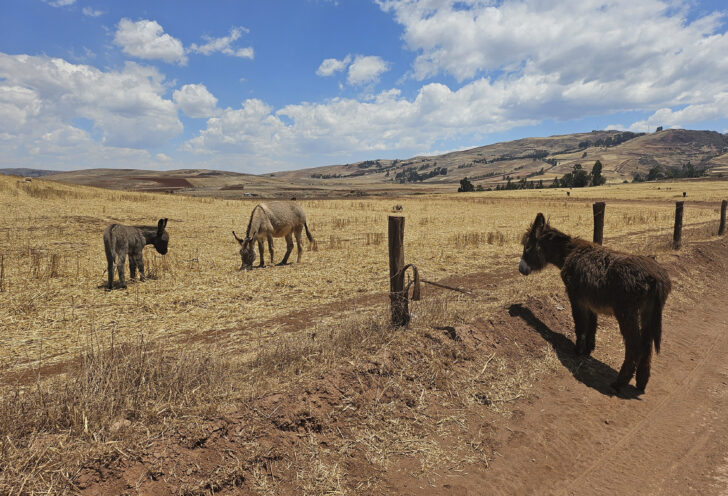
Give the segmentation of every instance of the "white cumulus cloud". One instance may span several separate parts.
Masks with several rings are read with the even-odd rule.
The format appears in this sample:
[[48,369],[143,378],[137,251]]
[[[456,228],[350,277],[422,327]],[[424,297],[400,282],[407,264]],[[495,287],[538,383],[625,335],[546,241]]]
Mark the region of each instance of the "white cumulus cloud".
[[68,6],[74,4],[76,0],[48,0],[45,2],[54,7],[61,7]]
[[163,96],[166,91],[163,76],[155,69],[128,62],[122,70],[105,72],[91,66],[71,63],[61,59],[42,56],[12,55],[0,53],[0,112],[9,118],[0,120],[9,132],[21,139],[30,139],[58,128],[64,129],[72,125],[75,119],[84,119],[91,122],[102,143],[111,146],[138,148],[161,145],[183,131],[174,103]]
[[728,117],[728,90],[712,96],[706,103],[693,104],[685,106],[682,108],[674,110],[670,108],[661,108],[654,112],[648,119],[635,122],[628,127],[629,130],[643,132],[647,130],[653,130],[659,126],[678,128],[684,127],[694,123]]
[[254,49],[251,47],[235,48],[231,45],[240,38],[243,33],[249,33],[248,29],[241,27],[232,27],[228,36],[217,38],[205,37],[207,43],[200,45],[193,43],[190,47],[191,52],[207,55],[218,52],[228,55],[243,58],[254,59]]
[[104,12],[103,11],[94,9],[90,7],[83,7],[82,12],[85,16],[90,17],[97,17],[102,16]]
[[377,82],[381,74],[389,70],[389,65],[381,57],[375,56],[356,56],[354,60],[349,67],[347,81],[351,84],[358,85]]
[[380,75],[389,70],[389,64],[379,56],[368,56],[358,55],[353,57],[349,54],[341,60],[334,58],[330,58],[324,59],[318,68],[316,74],[323,77],[328,77],[340,72],[348,69],[347,76],[347,82],[352,85],[360,85],[378,82]]
[[173,100],[182,111],[190,117],[199,118],[210,117],[218,113],[217,105],[218,99],[202,84],[188,84],[173,92]]
[[344,59],[340,60],[333,58],[328,58],[323,60],[316,72],[317,75],[324,77],[332,76],[336,72],[345,70],[351,61],[351,56],[347,55]]
[[144,19],[136,22],[124,17],[118,24],[114,39],[114,43],[121,47],[124,53],[138,58],[150,60],[160,60],[170,63],[177,63],[184,66],[187,62],[187,57],[181,41],[165,33],[161,25],[155,21]]

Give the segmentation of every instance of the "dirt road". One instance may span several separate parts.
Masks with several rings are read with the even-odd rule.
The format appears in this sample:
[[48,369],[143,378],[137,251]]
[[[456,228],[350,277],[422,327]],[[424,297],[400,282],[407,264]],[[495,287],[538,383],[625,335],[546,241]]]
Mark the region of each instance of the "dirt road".
[[[514,419],[506,423],[507,436],[487,470],[471,473],[466,477],[453,477],[449,486],[455,494],[650,495],[728,495],[728,331],[727,280],[724,266],[718,268],[710,289],[690,308],[672,308],[663,330],[663,352],[653,361],[653,374],[645,395],[637,395],[635,389],[627,389],[621,397],[611,396],[605,386],[615,371],[606,371],[607,377],[580,376],[578,371],[560,368],[554,376],[544,379],[537,396],[519,409]],[[548,339],[557,335],[539,318],[538,311],[519,309],[516,313]],[[598,348],[593,360],[598,363],[601,357]],[[599,332],[617,332],[611,329]]]

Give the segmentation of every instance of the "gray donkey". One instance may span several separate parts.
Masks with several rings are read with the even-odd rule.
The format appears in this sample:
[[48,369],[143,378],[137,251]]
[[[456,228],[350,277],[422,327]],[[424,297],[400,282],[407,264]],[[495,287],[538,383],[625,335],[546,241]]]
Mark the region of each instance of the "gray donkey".
[[159,219],[157,226],[129,226],[118,224],[113,224],[106,228],[103,234],[106,256],[108,264],[108,283],[107,290],[112,290],[114,267],[116,266],[121,287],[126,288],[124,272],[124,266],[127,254],[129,257],[130,279],[136,279],[136,269],[139,268],[141,281],[145,279],[142,253],[145,245],[153,244],[158,253],[163,255],[167,254],[169,236],[165,229],[168,219]]
[[273,237],[286,237],[287,250],[279,265],[285,265],[293,248],[292,236],[295,235],[297,243],[297,262],[300,263],[302,250],[301,233],[304,228],[309,242],[313,243],[314,251],[316,247],[316,243],[311,234],[306,223],[306,215],[302,207],[291,201],[276,201],[258,204],[252,211],[248,225],[245,239],[241,239],[232,231],[235,238],[241,246],[240,253],[242,262],[240,270],[252,268],[255,259],[254,244],[257,240],[260,256],[260,267],[265,267],[263,241],[267,239],[272,265],[274,262]]

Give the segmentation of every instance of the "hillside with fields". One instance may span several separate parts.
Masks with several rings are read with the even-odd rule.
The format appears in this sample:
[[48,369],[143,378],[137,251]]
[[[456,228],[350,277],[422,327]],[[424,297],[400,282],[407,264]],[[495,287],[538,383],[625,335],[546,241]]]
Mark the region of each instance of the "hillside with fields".
[[[608,184],[685,176],[717,177],[728,174],[728,136],[712,131],[696,131],[674,129],[648,134],[614,131],[597,131],[540,138],[528,138],[434,156],[421,156],[404,159],[373,159],[355,163],[269,173],[259,175],[197,169],[154,171],[130,169],[90,169],[50,174],[46,178],[67,183],[133,191],[176,193],[197,196],[214,196],[228,198],[252,197],[309,198],[385,195],[456,191],[462,179],[467,178],[474,186],[488,190],[525,182],[533,183],[534,187],[547,187],[573,170],[577,163],[589,173],[597,160],[602,164],[602,174]],[[33,175],[29,169],[21,175]]]

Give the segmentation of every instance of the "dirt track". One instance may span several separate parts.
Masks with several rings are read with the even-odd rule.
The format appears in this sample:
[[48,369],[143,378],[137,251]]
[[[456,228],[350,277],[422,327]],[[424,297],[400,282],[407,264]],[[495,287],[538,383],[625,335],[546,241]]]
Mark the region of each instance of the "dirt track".
[[666,349],[655,361],[647,394],[630,399],[606,395],[595,385],[580,383],[566,370],[561,371],[523,411],[523,419],[508,428],[525,433],[523,445],[507,445],[486,475],[483,484],[492,489],[492,494],[550,493],[559,494],[662,494],[666,495],[723,494],[728,488],[728,425],[724,421],[728,412],[728,312],[725,306],[725,285],[689,312],[669,319],[665,329]]
[[[699,297],[697,303],[689,308],[671,308],[663,329],[663,352],[653,360],[652,375],[646,394],[641,395],[630,385],[618,396],[611,395],[608,385],[617,372],[601,361],[599,348],[587,365],[598,374],[582,372],[565,358],[556,375],[543,379],[534,389],[538,391],[527,403],[519,406],[513,419],[505,422],[502,442],[487,470],[471,470],[467,476],[448,475],[439,488],[403,481],[404,489],[395,482],[389,489],[399,494],[470,494],[647,495],[728,495],[728,362],[728,319],[725,247],[725,241],[707,258],[723,256],[711,274],[711,291]],[[547,340],[560,355],[571,354],[571,345],[558,328],[552,330],[546,322],[554,322],[538,301],[511,307],[511,315],[517,317]],[[603,318],[599,332],[618,332],[614,324]],[[610,356],[609,362],[616,367],[621,360]]]

